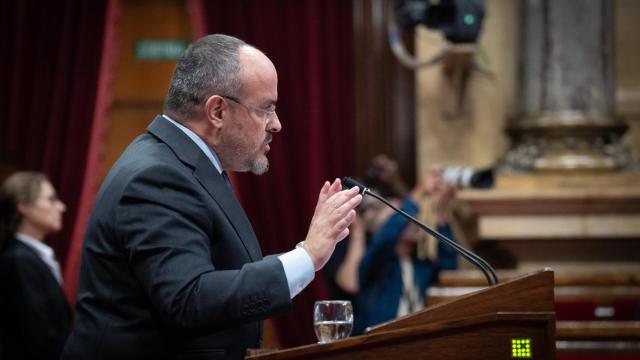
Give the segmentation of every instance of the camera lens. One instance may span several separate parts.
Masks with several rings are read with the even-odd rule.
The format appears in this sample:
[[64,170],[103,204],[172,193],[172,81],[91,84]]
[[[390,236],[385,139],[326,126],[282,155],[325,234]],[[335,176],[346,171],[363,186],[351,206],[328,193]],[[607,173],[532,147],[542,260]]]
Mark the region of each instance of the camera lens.
[[443,181],[454,184],[461,188],[491,188],[494,184],[494,178],[493,169],[490,168],[481,170],[468,167],[449,167],[443,169],[442,176]]

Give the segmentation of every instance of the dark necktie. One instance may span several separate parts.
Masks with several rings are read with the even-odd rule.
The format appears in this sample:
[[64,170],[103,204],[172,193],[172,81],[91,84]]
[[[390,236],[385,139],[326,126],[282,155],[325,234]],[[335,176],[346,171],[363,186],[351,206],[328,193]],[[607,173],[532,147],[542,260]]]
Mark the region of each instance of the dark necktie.
[[228,176],[226,172],[227,171],[222,171],[222,173],[221,173],[225,181],[231,190],[232,189],[233,189],[232,185]]

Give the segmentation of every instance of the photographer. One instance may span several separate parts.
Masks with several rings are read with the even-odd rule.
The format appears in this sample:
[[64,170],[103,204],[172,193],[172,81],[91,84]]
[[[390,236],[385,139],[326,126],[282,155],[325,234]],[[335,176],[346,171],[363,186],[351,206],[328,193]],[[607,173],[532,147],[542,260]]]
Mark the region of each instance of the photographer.
[[[366,245],[374,234],[389,218],[394,211],[380,202],[370,197],[364,197],[362,203],[358,206],[356,218],[349,228],[349,237],[336,245],[335,251],[323,270],[328,279],[332,299],[351,300],[355,309],[357,308],[356,295],[359,291],[358,276],[358,268],[365,251]],[[397,169],[397,163],[384,155],[378,155],[372,159],[365,181],[366,185],[375,192],[389,199],[394,205],[399,206],[402,198],[407,191],[404,182],[400,179]]]
[[[374,232],[361,260],[358,273],[358,287],[355,334],[360,334],[366,328],[410,313],[423,308],[425,289],[436,280],[439,269],[455,269],[457,265],[457,255],[454,250],[443,244],[438,243],[437,252],[430,258],[418,258],[417,253],[417,245],[423,236],[417,227],[409,224],[408,220],[398,214],[392,213],[386,218],[379,212],[376,219],[385,219],[380,227]],[[401,209],[414,217],[419,211],[419,203],[425,196],[434,213],[438,231],[451,238],[452,234],[448,221],[448,207],[450,200],[454,197],[456,186],[443,180],[441,170],[434,169],[427,172],[416,187],[411,192],[396,199]],[[393,190],[406,189],[397,176],[397,165],[386,157],[378,158],[374,164],[382,165],[379,187]]]

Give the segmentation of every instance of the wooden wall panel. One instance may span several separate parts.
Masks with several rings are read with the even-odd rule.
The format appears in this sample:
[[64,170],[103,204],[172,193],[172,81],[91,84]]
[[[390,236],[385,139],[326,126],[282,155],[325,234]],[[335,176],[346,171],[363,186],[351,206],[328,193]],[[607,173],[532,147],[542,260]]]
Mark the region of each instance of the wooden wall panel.
[[184,0],[158,0],[146,1],[124,0],[120,21],[118,64],[115,86],[114,101],[129,103],[136,102],[163,101],[176,61],[142,61],[134,59],[134,46],[136,41],[143,39],[178,39],[190,41],[191,37],[191,29],[189,19],[186,12],[186,5]]
[[113,82],[113,100],[109,115],[109,124],[105,137],[105,148],[102,158],[101,175],[105,175],[131,140],[144,131],[155,115],[161,113],[163,102],[175,64],[173,60],[152,61],[135,59],[134,54],[135,41],[161,39],[190,41],[192,32],[189,18],[187,14],[185,0],[123,0],[119,21],[117,66]]
[[113,106],[109,113],[110,119],[109,129],[105,136],[105,142],[108,146],[103,154],[103,159],[102,176],[104,177],[113,164],[119,157],[126,147],[134,138],[143,133],[150,122],[162,109],[162,102],[147,106]]
[[[373,156],[384,153],[398,160],[401,174],[410,186],[414,183],[416,171],[415,149],[415,71],[404,68],[395,58],[388,45],[386,20],[389,0],[353,0],[354,12],[355,88],[356,134],[355,155],[357,176],[364,176]],[[413,31],[407,31],[403,34],[405,46],[413,50]]]
[[616,99],[617,103],[617,113],[622,116],[629,126],[629,128],[623,138],[623,143],[628,146],[636,163],[636,169],[640,169],[640,71],[638,71],[638,65],[640,61],[640,33],[637,20],[640,15],[640,2],[633,0],[617,0],[615,4],[615,53],[616,60],[615,64],[617,75],[616,79],[617,83]]

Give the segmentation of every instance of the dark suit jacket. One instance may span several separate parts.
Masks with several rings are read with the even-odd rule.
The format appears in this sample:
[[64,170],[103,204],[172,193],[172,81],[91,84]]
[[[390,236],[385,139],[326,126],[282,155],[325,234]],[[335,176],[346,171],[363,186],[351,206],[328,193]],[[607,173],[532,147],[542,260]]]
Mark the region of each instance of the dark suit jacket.
[[85,236],[77,301],[75,327],[66,346],[63,358],[102,359],[201,359],[242,358],[247,347],[258,347],[262,330],[262,319],[289,307],[291,303],[287,282],[282,265],[276,257],[262,258],[260,248],[249,221],[229,186],[201,150],[180,130],[165,119],[157,117],[148,128],[148,132],[132,142],[112,168],[100,189]]
[[19,359],[59,359],[65,341],[70,331],[71,315],[69,307],[62,289],[49,268],[40,258],[35,250],[12,237],[7,243],[0,254],[0,337],[0,359],[6,360]]

